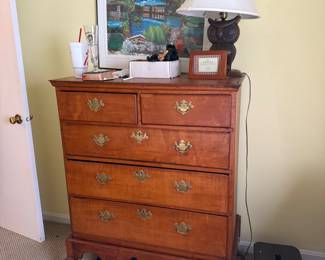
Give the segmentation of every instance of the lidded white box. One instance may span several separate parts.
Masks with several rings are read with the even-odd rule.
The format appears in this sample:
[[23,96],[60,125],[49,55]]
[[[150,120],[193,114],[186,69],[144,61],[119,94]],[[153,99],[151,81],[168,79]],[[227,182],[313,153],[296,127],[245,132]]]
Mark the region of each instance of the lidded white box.
[[173,61],[161,61],[153,62],[134,60],[136,61],[130,61],[129,66],[129,77],[138,78],[172,78],[176,77],[180,75],[180,62],[179,60]]

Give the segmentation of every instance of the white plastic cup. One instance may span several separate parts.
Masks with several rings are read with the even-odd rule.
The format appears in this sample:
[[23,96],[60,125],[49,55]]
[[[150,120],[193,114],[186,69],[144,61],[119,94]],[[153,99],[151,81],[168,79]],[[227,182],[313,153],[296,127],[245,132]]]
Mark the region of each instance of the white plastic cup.
[[73,71],[75,78],[82,78],[82,74],[86,72],[87,72],[88,66],[88,56],[87,58],[88,52],[88,46],[86,43],[76,42],[71,42],[70,45],[70,52],[72,61]]

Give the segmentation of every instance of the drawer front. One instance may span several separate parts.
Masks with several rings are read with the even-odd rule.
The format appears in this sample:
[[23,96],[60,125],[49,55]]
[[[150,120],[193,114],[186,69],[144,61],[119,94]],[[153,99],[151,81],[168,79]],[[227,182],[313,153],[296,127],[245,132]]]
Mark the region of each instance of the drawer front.
[[226,213],[228,209],[228,176],[216,174],[193,172],[177,171],[171,170],[110,164],[80,162],[76,161],[67,161],[66,166],[68,191],[70,195],[81,196],[87,196],[100,198],[152,204],[196,210],[200,210],[204,211]]
[[231,127],[231,95],[178,95],[146,94],[141,94],[141,104],[142,122],[146,124],[182,125],[187,126],[199,126],[222,127]]
[[222,132],[208,132],[177,130],[167,130],[147,128],[111,127],[103,126],[68,124],[63,124],[63,135],[66,153],[72,155],[80,155],[134,160],[175,164],[215,168],[225,169],[229,169],[229,155],[230,133]]
[[101,93],[70,92],[57,91],[57,96],[60,119],[67,120],[96,121],[102,122],[134,124],[137,123],[136,95],[132,94],[123,94]]
[[89,235],[96,236],[100,239],[111,239],[123,241],[131,241],[143,244],[187,251],[207,255],[224,257],[226,253],[227,225],[227,217],[175,210],[122,203],[74,198],[70,198],[70,203],[72,219],[72,230],[81,237]]

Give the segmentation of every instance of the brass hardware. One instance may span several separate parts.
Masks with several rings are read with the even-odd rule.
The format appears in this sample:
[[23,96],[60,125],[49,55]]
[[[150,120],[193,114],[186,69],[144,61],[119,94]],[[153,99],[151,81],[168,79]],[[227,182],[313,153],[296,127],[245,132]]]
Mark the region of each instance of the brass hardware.
[[182,223],[175,223],[176,232],[182,235],[187,235],[192,229],[192,227],[184,222],[180,222]]
[[176,106],[175,107],[177,111],[178,112],[182,115],[184,115],[190,111],[190,110],[194,108],[193,103],[192,105],[191,101],[181,100],[180,102],[176,102]]
[[108,182],[112,180],[112,176],[108,174],[104,173],[98,173],[100,174],[96,174],[96,179],[99,184],[104,185],[108,183]]
[[16,114],[16,115],[9,118],[9,122],[12,124],[17,124],[15,123],[19,124],[22,124],[23,120],[19,114]]
[[175,188],[177,192],[185,193],[189,191],[192,187],[191,184],[183,180],[182,180],[178,182],[176,180],[175,183]]
[[151,176],[148,174],[144,172],[146,171],[142,170],[137,170],[139,171],[135,171],[134,174],[136,178],[140,181],[144,181],[150,178]]
[[32,115],[28,115],[30,116],[26,117],[26,120],[27,122],[33,120],[34,116]]
[[140,218],[145,221],[151,219],[152,217],[152,213],[151,211],[144,208],[140,209],[137,209],[137,213]]
[[105,105],[103,101],[101,100],[96,99],[98,98],[94,98],[91,100],[89,99],[87,103],[90,110],[94,112],[99,112],[104,106]]
[[143,141],[149,139],[149,137],[144,131],[144,133],[140,130],[138,130],[134,132],[133,131],[130,137],[135,139],[137,143],[141,144],[142,142]]
[[192,145],[189,141],[181,140],[177,142],[176,141],[174,145],[176,150],[176,151],[182,154],[187,154],[192,147]]
[[111,140],[106,136],[102,135],[104,134],[100,134],[98,135],[94,135],[93,138],[94,143],[99,146],[102,147],[109,141]]
[[99,211],[98,215],[99,219],[103,222],[107,222],[113,220],[113,219],[115,216],[110,212],[106,210],[101,210],[103,211]]

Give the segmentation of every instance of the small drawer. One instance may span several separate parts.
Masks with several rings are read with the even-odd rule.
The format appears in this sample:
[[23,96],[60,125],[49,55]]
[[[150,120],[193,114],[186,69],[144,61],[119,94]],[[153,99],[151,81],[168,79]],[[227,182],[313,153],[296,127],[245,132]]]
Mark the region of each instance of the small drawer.
[[228,209],[228,176],[210,173],[179,171],[174,170],[111,164],[82,162],[68,160],[66,164],[67,183],[69,195],[76,196],[85,196],[131,202],[144,203],[170,207],[220,213],[227,213]]
[[141,94],[141,109],[142,123],[145,124],[171,125],[194,126],[225,127],[226,128],[231,127],[231,95],[175,95],[153,94]]
[[147,128],[137,128],[125,127],[105,126],[85,125],[69,123],[63,124],[63,138],[66,154],[73,155],[79,155],[95,157],[111,158],[142,161],[154,162],[212,168],[229,169],[229,150],[231,133],[223,131],[211,131],[205,132],[190,130],[178,130]]
[[59,114],[61,120],[69,120],[92,121],[114,123],[137,124],[136,94],[124,94],[102,93],[73,92],[58,91],[57,95]]
[[72,221],[72,229],[75,235],[80,238],[85,238],[89,236],[95,237],[99,240],[108,242],[113,240],[118,243],[118,241],[126,241],[139,243],[144,245],[162,247],[190,252],[205,255],[219,257],[225,257],[226,253],[227,235],[227,217],[208,214],[206,214],[139,205],[98,200],[85,199],[70,197],[70,202]]

